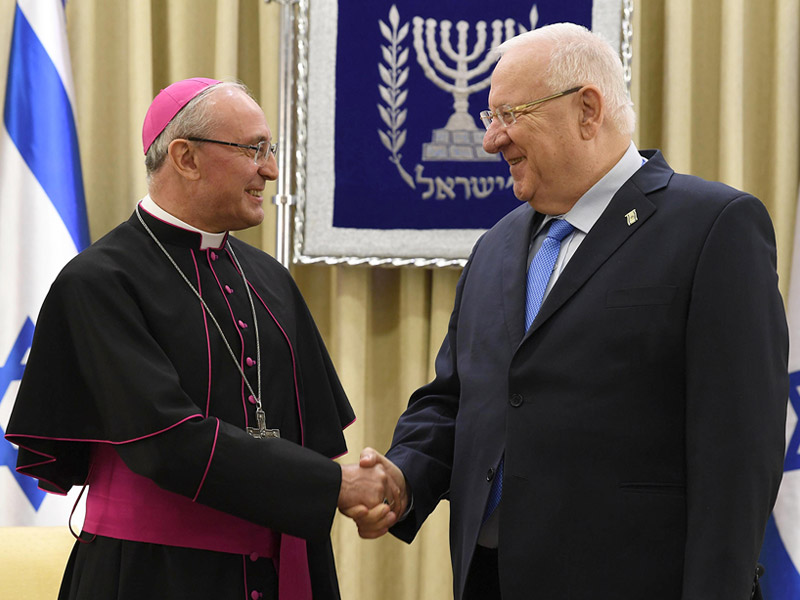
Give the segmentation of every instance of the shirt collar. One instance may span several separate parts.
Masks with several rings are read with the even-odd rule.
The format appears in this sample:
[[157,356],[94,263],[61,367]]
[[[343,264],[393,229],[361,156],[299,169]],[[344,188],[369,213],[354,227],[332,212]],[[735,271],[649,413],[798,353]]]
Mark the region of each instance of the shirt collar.
[[[615,194],[646,161],[639,153],[632,140],[625,153],[612,169],[590,188],[563,217],[578,230],[587,234],[610,203]],[[550,219],[544,218],[542,226]]]
[[227,232],[217,233],[210,233],[197,228],[187,223],[172,215],[159,206],[148,194],[140,202],[141,208],[145,210],[153,216],[171,225],[196,233],[200,234],[201,238],[200,250],[204,250],[210,248],[221,248],[224,244],[228,234]]

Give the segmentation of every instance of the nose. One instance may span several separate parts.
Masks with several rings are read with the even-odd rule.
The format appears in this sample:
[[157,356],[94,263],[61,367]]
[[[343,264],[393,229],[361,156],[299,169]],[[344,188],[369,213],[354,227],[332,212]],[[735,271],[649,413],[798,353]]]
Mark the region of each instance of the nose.
[[277,160],[274,154],[270,152],[266,162],[258,168],[259,174],[267,180],[274,181],[278,178],[278,171]]
[[490,154],[495,154],[500,152],[503,146],[508,140],[505,127],[496,119],[495,119],[486,131],[483,140],[483,147],[484,151]]

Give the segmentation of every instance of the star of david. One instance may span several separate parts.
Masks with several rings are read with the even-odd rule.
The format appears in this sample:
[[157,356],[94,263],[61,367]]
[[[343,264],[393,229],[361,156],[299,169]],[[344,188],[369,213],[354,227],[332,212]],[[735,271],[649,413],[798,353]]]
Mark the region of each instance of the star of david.
[[789,400],[795,412],[798,416],[798,421],[788,444],[784,467],[785,471],[795,470],[800,469],[800,371],[790,372],[790,389]]
[[[32,343],[34,329],[34,325],[30,318],[27,318],[5,362],[0,368],[0,403],[4,397],[11,383],[15,381],[21,380],[25,367],[23,360]],[[37,487],[36,480],[16,472],[17,450],[4,436],[5,432],[0,426],[0,467],[7,466],[27,498],[36,511],[39,507],[47,494]]]

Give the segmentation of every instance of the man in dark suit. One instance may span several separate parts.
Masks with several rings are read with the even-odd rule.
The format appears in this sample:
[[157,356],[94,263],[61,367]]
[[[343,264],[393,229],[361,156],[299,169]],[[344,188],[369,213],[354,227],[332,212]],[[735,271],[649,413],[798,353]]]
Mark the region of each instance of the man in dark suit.
[[[413,394],[385,458],[369,449],[362,454],[362,466],[381,461],[407,489],[395,511],[406,514],[391,532],[409,543],[440,499],[449,498],[455,599],[745,600],[751,597],[762,534],[779,486],[783,461],[785,409],[788,390],[786,321],[777,283],[774,235],[768,213],[758,199],[724,185],[674,173],[658,151],[638,152],[631,139],[634,119],[618,57],[606,42],[578,25],[558,24],[518,36],[501,46],[489,97],[484,148],[509,162],[516,197],[525,202],[478,240],[458,285],[449,328],[436,361],[436,378]],[[377,537],[389,525],[377,510],[359,521],[363,537]]]

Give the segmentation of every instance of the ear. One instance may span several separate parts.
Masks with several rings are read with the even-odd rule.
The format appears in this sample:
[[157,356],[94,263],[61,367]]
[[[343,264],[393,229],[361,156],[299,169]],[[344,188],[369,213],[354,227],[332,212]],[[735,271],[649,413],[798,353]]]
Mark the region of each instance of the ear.
[[197,146],[193,145],[187,140],[178,138],[169,143],[167,159],[173,169],[181,176],[189,180],[196,181],[201,177],[197,152]]
[[593,85],[587,85],[579,92],[580,112],[580,117],[579,126],[581,131],[581,135],[584,140],[589,140],[595,138],[599,131],[603,123],[605,114],[604,111],[605,107],[602,95],[597,87]]

